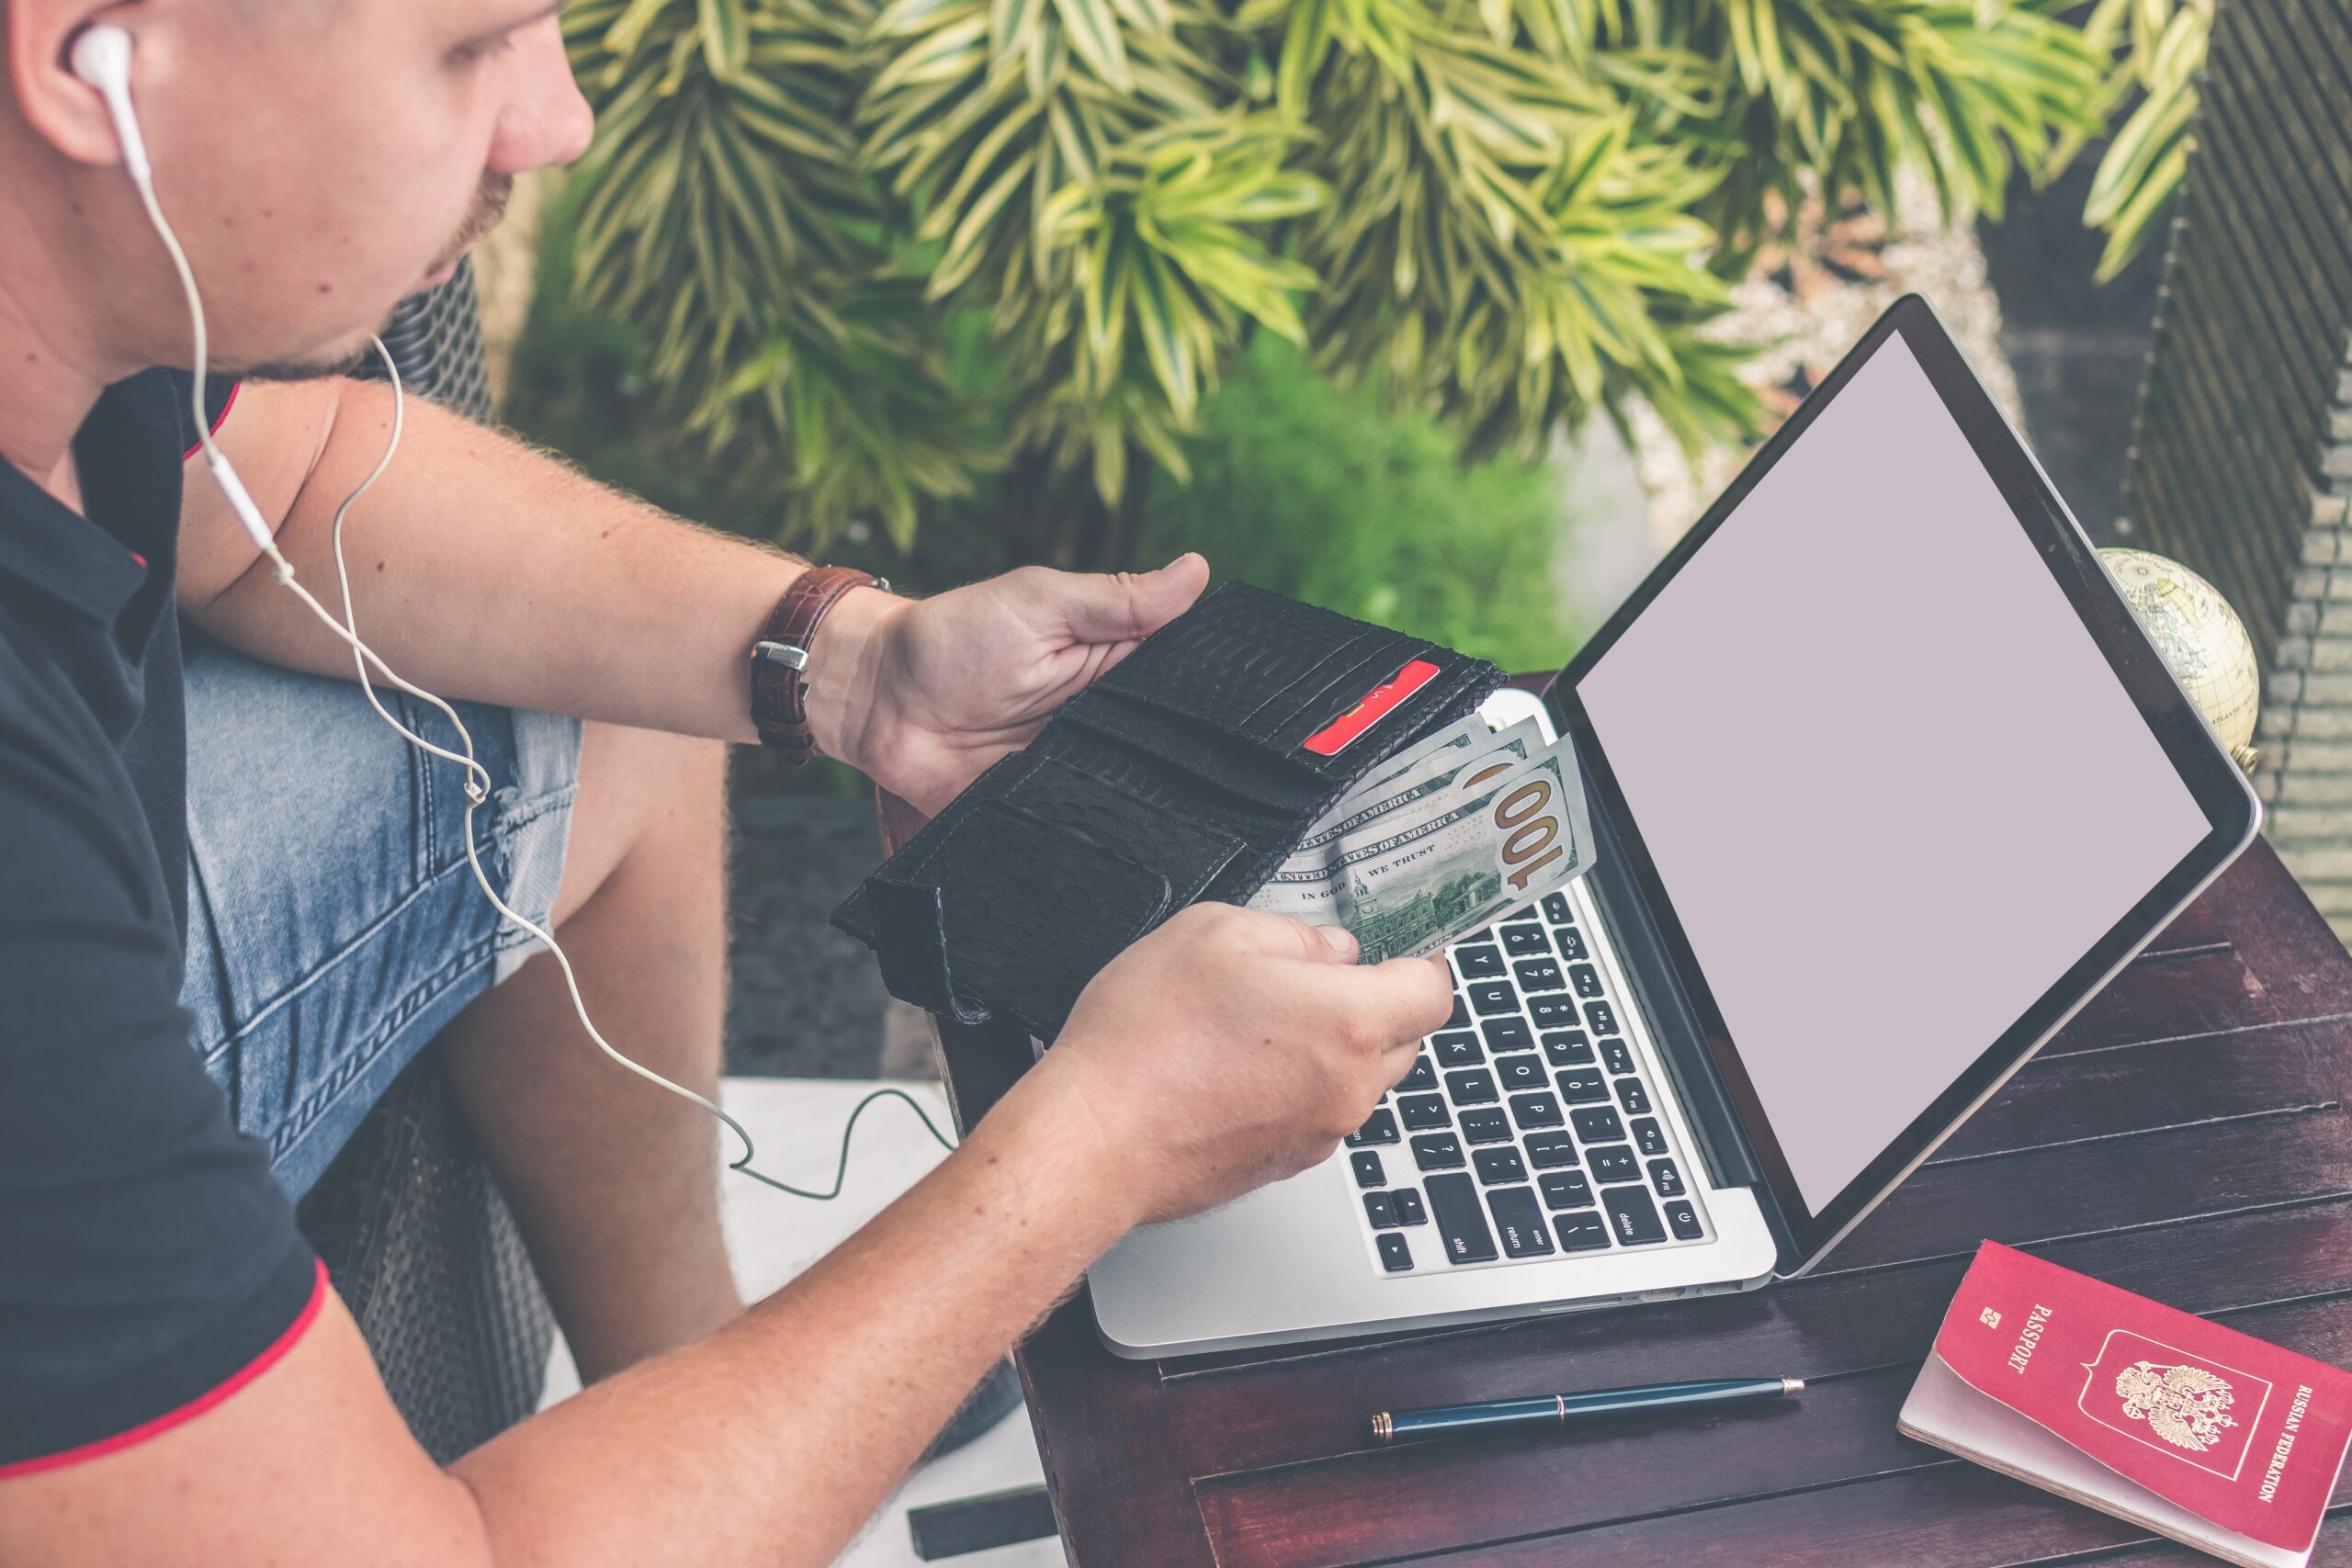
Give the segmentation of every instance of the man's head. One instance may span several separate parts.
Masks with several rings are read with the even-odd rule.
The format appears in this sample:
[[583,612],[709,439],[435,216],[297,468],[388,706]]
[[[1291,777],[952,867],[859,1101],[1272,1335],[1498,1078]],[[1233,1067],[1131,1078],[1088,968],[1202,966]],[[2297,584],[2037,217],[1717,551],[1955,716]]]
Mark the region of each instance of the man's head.
[[6,78],[0,93],[0,209],[12,214],[0,237],[0,344],[20,335],[103,382],[152,364],[189,362],[188,321],[164,252],[140,207],[100,96],[67,63],[73,39],[91,23],[113,23],[134,37],[130,89],[152,161],[158,199],[187,251],[205,301],[216,368],[285,373],[328,368],[349,360],[400,299],[446,276],[460,253],[495,222],[515,174],[577,157],[589,139],[590,112],[572,84],[548,0],[0,0]]

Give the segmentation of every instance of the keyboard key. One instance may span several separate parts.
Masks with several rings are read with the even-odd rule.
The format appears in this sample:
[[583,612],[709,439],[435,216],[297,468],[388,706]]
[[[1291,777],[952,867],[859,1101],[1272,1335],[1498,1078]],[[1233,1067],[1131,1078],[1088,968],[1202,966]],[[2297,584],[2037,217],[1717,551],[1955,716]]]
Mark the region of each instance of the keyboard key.
[[1384,1270],[1390,1272],[1409,1271],[1413,1266],[1409,1244],[1405,1236],[1393,1231],[1376,1236],[1379,1254]]
[[1588,956],[1588,949],[1579,932],[1572,927],[1563,926],[1554,931],[1555,944],[1562,960],[1572,962],[1584,961]]
[[1594,1034],[1599,1035],[1615,1034],[1621,1032],[1612,1010],[1607,1002],[1596,1000],[1585,1003],[1585,1018]]
[[1423,1172],[1463,1168],[1464,1161],[1461,1142],[1453,1133],[1419,1135],[1411,1139],[1410,1145],[1418,1168]]
[[1498,1189],[1487,1194],[1505,1252],[1512,1258],[1548,1255],[1555,1251],[1550,1229],[1531,1189],[1522,1186]]
[[1477,1149],[1473,1153],[1473,1166],[1482,1185],[1496,1185],[1511,1182],[1524,1182],[1528,1178],[1519,1149],[1507,1146]]
[[1483,1020],[1479,1027],[1489,1049],[1498,1055],[1533,1048],[1533,1032],[1525,1019],[1511,1016]]
[[1467,1175],[1449,1174],[1430,1177],[1424,1185],[1427,1200],[1448,1261],[1457,1264],[1496,1260],[1498,1255],[1475,1186]]
[[1510,1126],[1502,1110],[1498,1106],[1463,1110],[1460,1119],[1463,1136],[1473,1145],[1489,1144],[1508,1141],[1511,1136]]
[[1587,1067],[1566,1071],[1557,1075],[1557,1086],[1562,1100],[1571,1104],[1604,1103],[1610,1099],[1607,1082],[1598,1069]]
[[1431,1040],[1438,1066],[1448,1068],[1478,1065],[1485,1059],[1477,1035],[1466,1032],[1442,1033],[1433,1036]]
[[1376,1229],[1394,1228],[1398,1223],[1395,1213],[1391,1195],[1385,1191],[1368,1191],[1361,1194],[1370,1224]]
[[1545,1033],[1542,1038],[1543,1047],[1551,1065],[1555,1067],[1566,1067],[1590,1064],[1594,1059],[1594,1050],[1587,1036],[1578,1029]]
[[1621,1245],[1634,1246],[1661,1242],[1667,1238],[1663,1224],[1647,1190],[1640,1186],[1603,1188],[1600,1198],[1611,1222],[1611,1234]]
[[1632,1150],[1621,1145],[1587,1149],[1585,1158],[1596,1179],[1604,1182],[1636,1181],[1641,1180],[1641,1168]]
[[1606,992],[1596,965],[1589,963],[1572,964],[1568,972],[1576,994],[1582,998],[1602,998]]
[[1374,1111],[1366,1123],[1346,1140],[1350,1147],[1361,1147],[1372,1145],[1393,1145],[1399,1141],[1400,1134],[1394,1114],[1386,1107]]
[[1408,1187],[1395,1189],[1388,1194],[1397,1224],[1403,1226],[1412,1226],[1427,1223],[1428,1215],[1418,1190]]
[[1499,949],[1490,946],[1457,947],[1453,953],[1455,967],[1464,980],[1500,978],[1506,972],[1506,962]]
[[1622,1037],[1610,1037],[1600,1042],[1600,1054],[1611,1073],[1621,1075],[1635,1072],[1635,1066],[1628,1043]]
[[1522,960],[1514,964],[1512,972],[1518,985],[1523,994],[1561,990],[1566,985],[1559,964],[1551,959]]
[[[1571,1113],[1570,1122],[1580,1144],[1587,1145],[1622,1140],[1625,1134],[1615,1109],[1606,1106],[1581,1108]],[[1405,1120],[1408,1128],[1414,1124],[1408,1112]]]
[[1562,1111],[1555,1098],[1548,1093],[1515,1095],[1510,1100],[1513,1120],[1521,1130],[1528,1131],[1559,1127],[1562,1123]]
[[1606,1247],[1610,1245],[1609,1231],[1600,1215],[1592,1212],[1555,1215],[1554,1224],[1563,1250],[1575,1251]]
[[1385,1186],[1386,1178],[1379,1153],[1366,1150],[1351,1155],[1351,1159],[1358,1187],[1374,1188]]
[[1493,1074],[1482,1067],[1452,1072],[1445,1075],[1446,1092],[1456,1105],[1471,1105],[1493,1102],[1499,1098]]
[[1544,897],[1541,907],[1545,918],[1556,925],[1566,925],[1573,919],[1571,908],[1565,893],[1555,891]]
[[1613,1085],[1619,1103],[1623,1111],[1629,1114],[1645,1113],[1653,1109],[1643,1083],[1638,1078],[1630,1077],[1616,1079]]
[[1466,1002],[1458,989],[1454,995],[1453,1010],[1446,1027],[1451,1028],[1467,1028],[1471,1022],[1471,1016]]
[[1658,1156],[1667,1153],[1667,1144],[1657,1121],[1645,1118],[1634,1121],[1631,1124],[1634,1139],[1644,1156]]
[[1663,1198],[1675,1198],[1682,1196],[1687,1190],[1672,1159],[1660,1158],[1649,1162],[1647,1168],[1652,1188]]
[[1589,1067],[1592,1063],[1592,1042],[1588,1042],[1580,1030],[1565,1030],[1557,1034],[1546,1034],[1543,1039],[1543,1057],[1556,1067]]
[[1531,1053],[1497,1058],[1493,1065],[1495,1076],[1506,1092],[1540,1089],[1549,1087],[1547,1074],[1542,1058]]
[[1532,922],[1503,926],[1501,934],[1504,951],[1513,957],[1546,954],[1550,952],[1550,943],[1543,927]]
[[1495,940],[1494,929],[1490,926],[1481,928],[1466,934],[1458,940],[1464,944],[1490,943]]
[[1515,1012],[1519,1010],[1519,997],[1508,980],[1496,980],[1470,984],[1467,990],[1473,1010],[1481,1017]]
[[1702,1239],[1703,1230],[1691,1203],[1686,1201],[1668,1201],[1664,1206],[1666,1220],[1673,1234],[1679,1239],[1687,1241]]
[[1434,1094],[1402,1098],[1396,1103],[1405,1128],[1411,1131],[1425,1131],[1451,1126],[1451,1116],[1444,1100]]
[[1578,1016],[1574,1001],[1565,993],[1553,993],[1530,998],[1526,1010],[1538,1030],[1580,1028],[1585,1021]]
[[1437,1087],[1436,1073],[1430,1057],[1425,1055],[1418,1057],[1412,1069],[1394,1086],[1395,1093],[1416,1093],[1434,1090]]
[[1539,1186],[1547,1206],[1555,1210],[1590,1206],[1594,1201],[1592,1190],[1584,1172],[1572,1170],[1550,1172],[1539,1177]]
[[1522,1141],[1530,1162],[1537,1170],[1577,1165],[1577,1157],[1571,1137],[1565,1131],[1532,1132]]

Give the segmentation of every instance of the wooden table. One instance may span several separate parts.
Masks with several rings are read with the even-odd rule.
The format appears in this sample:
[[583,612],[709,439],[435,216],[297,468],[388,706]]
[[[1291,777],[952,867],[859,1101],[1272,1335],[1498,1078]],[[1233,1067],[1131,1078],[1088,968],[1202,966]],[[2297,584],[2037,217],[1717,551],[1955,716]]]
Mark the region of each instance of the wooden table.
[[[1283,1568],[1364,1563],[1668,1565],[1792,1563],[1908,1568],[2098,1561],[2133,1567],[2213,1561],[1897,1436],[1895,1415],[1976,1243],[1987,1235],[2337,1364],[2352,1365],[2352,1125],[2342,1102],[2352,1022],[2352,961],[2265,843],[2256,844],[1807,1279],[1742,1295],[1320,1346],[1129,1363],[1102,1349],[1083,1292],[1055,1313],[1016,1356],[1069,1558],[1083,1568]],[[1802,1397],[1706,1418],[1633,1419],[1593,1432],[1383,1450],[1369,1442],[1369,1412],[1527,1392],[1753,1373],[1803,1376]],[[984,1112],[1029,1057],[1019,1032],[988,1025],[943,1032],[952,1096],[965,1120]],[[2352,1525],[2324,1528],[2315,1562],[2352,1564]],[[1836,969],[1818,971],[1834,1001]]]

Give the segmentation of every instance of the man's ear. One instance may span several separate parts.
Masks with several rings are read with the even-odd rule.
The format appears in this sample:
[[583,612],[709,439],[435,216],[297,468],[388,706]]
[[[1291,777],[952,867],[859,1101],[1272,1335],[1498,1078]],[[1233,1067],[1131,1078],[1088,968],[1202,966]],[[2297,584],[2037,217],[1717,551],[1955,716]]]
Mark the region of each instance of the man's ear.
[[[68,59],[74,40],[85,28],[101,20],[124,28],[138,40],[138,26],[150,7],[117,0],[0,0],[6,20],[0,36],[9,89],[18,113],[36,136],[73,161],[94,165],[120,164],[124,159],[103,96],[75,74]],[[131,72],[134,93],[141,75],[139,51],[134,50]]]

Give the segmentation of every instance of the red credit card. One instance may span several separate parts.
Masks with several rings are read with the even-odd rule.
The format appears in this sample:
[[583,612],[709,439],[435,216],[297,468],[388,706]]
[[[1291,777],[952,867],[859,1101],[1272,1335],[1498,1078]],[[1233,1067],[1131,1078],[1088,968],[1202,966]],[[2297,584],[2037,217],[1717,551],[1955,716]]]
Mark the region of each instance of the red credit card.
[[1386,681],[1372,689],[1355,704],[1302,743],[1305,750],[1325,756],[1336,755],[1440,672],[1435,663],[1416,659]]
[[2352,1374],[1987,1240],[1965,1277],[1935,1343],[1937,1353],[1960,1378],[2131,1480],[2230,1530],[2291,1551],[2308,1550],[2330,1499],[2352,1430]]

